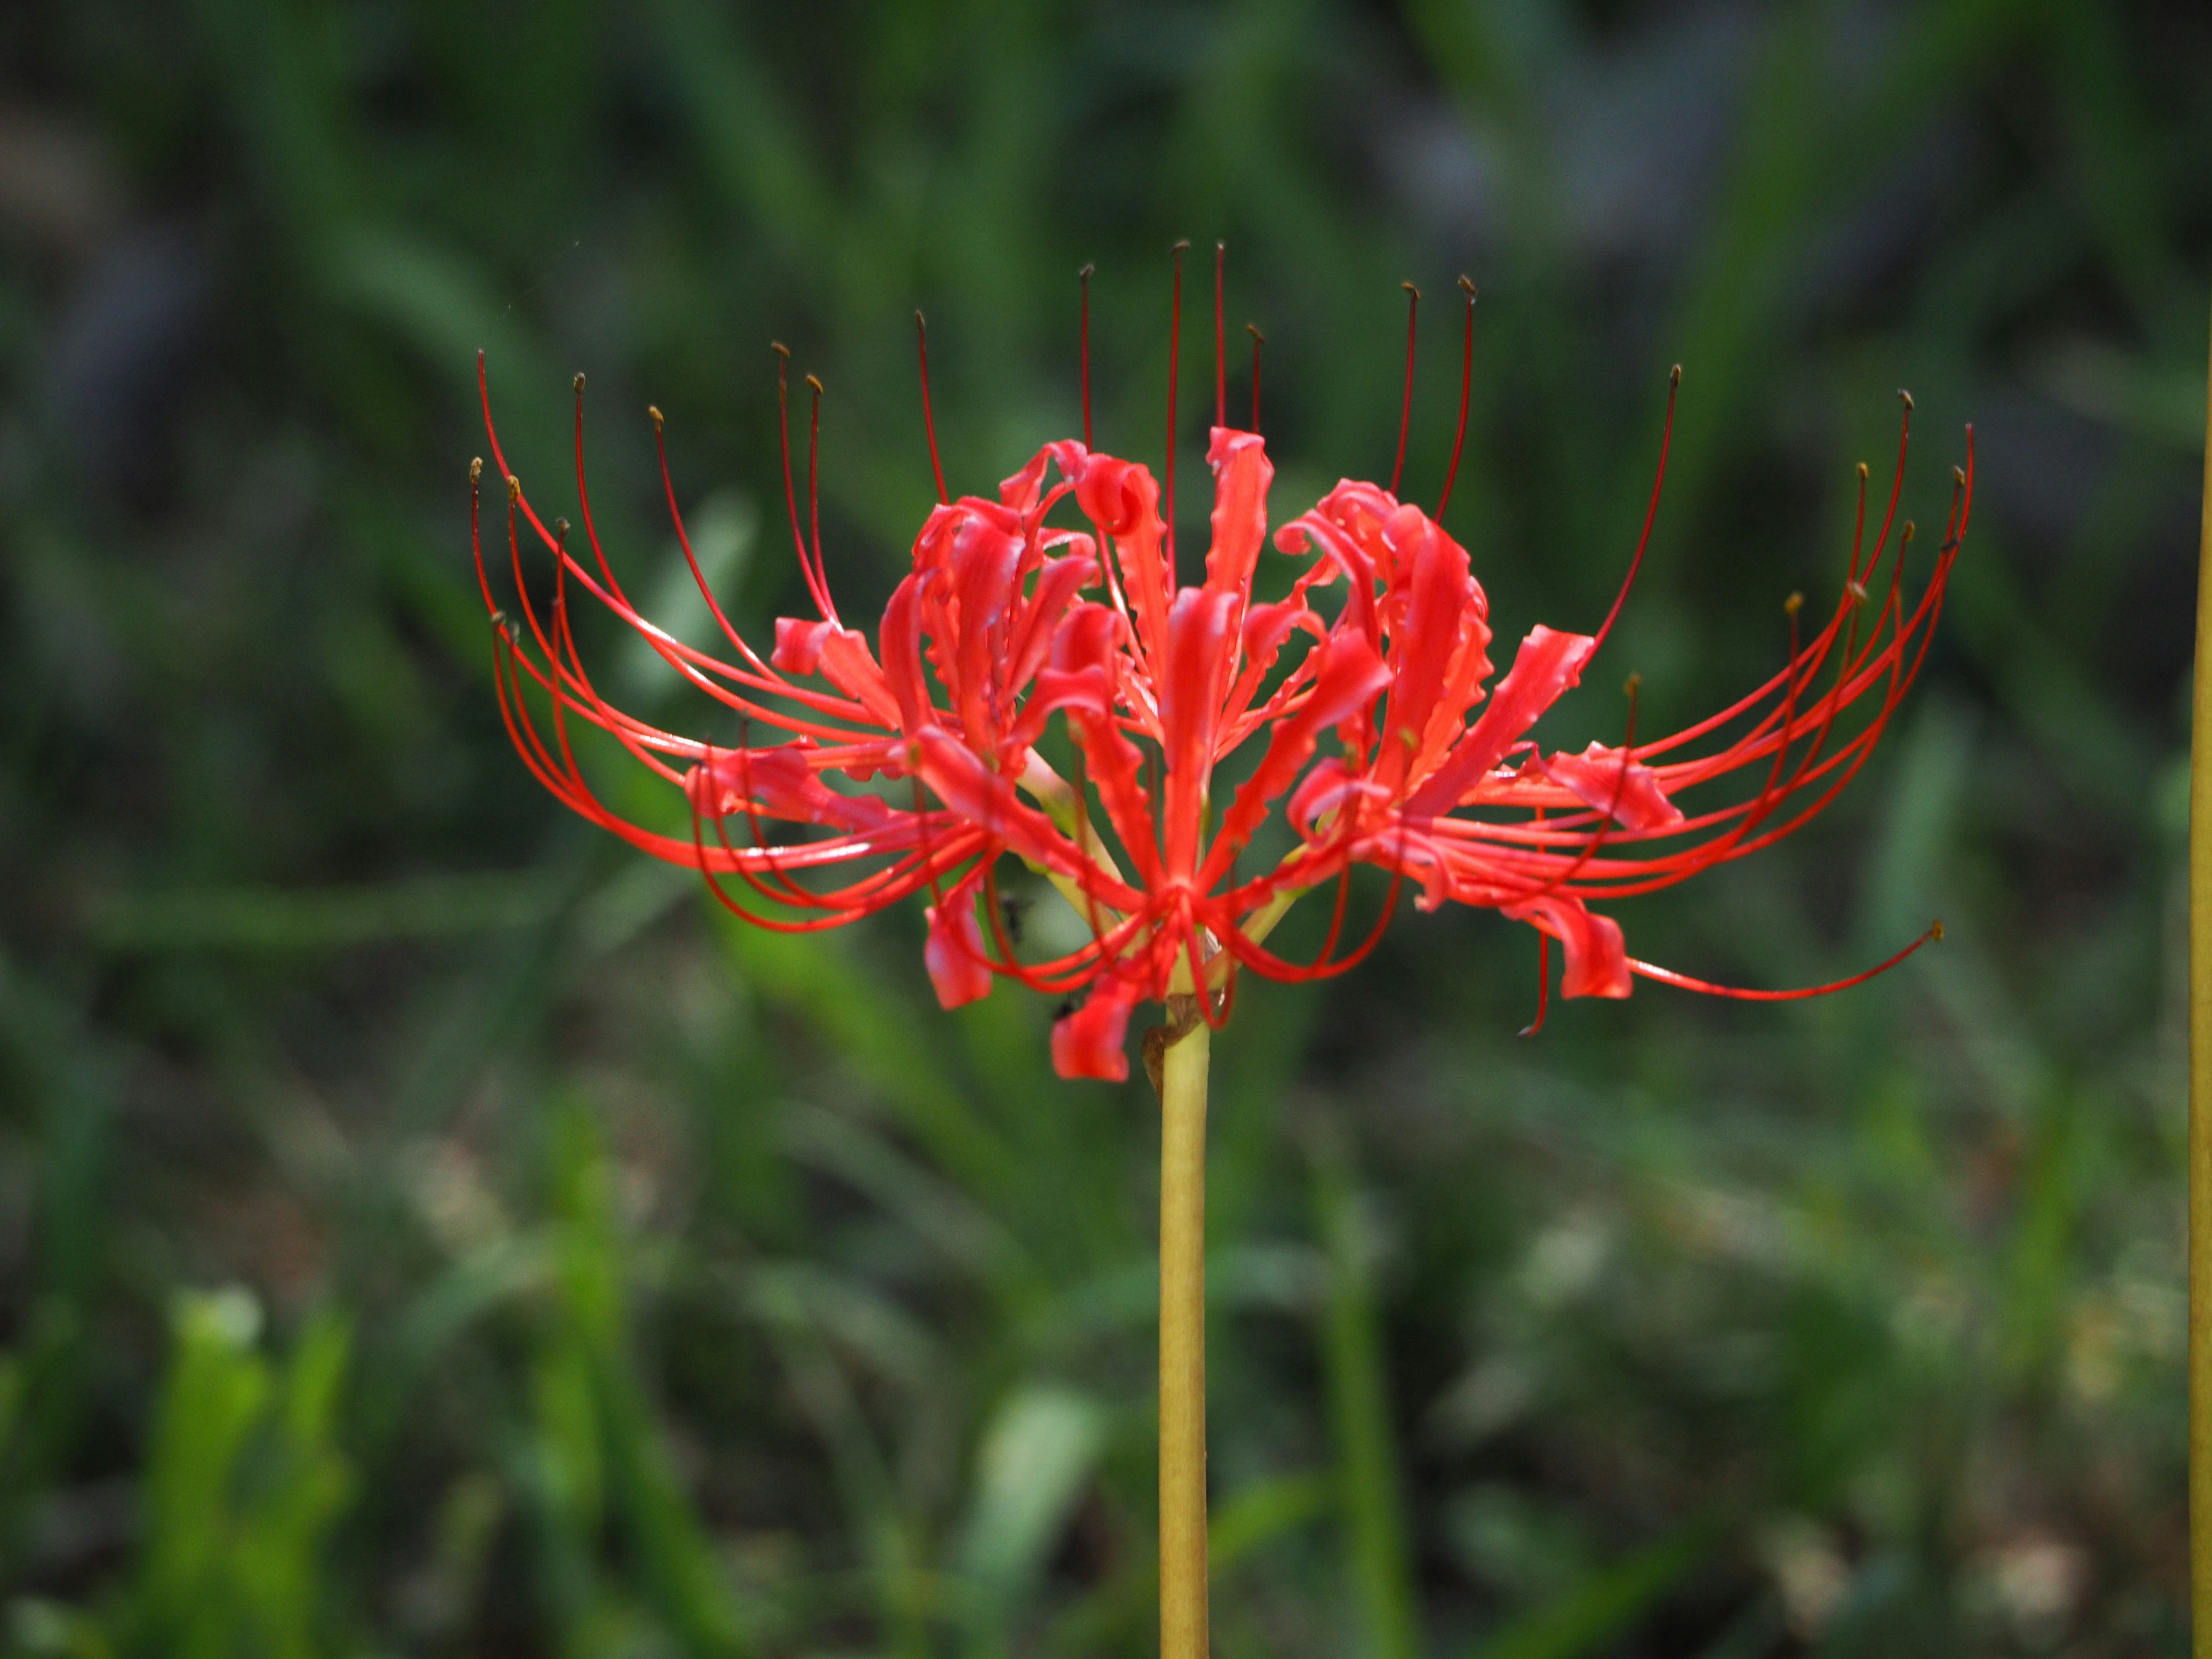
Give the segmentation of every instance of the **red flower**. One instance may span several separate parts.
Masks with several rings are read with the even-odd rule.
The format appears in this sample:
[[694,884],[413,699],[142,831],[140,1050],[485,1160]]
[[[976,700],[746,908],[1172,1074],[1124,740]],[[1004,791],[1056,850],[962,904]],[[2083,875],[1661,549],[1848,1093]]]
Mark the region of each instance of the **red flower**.
[[[1237,966],[1279,979],[1339,973],[1373,948],[1391,908],[1356,948],[1341,950],[1346,873],[1368,862],[1414,884],[1423,909],[1449,902],[1495,908],[1565,948],[1564,995],[1626,997],[1634,975],[1723,992],[1626,956],[1619,924],[1588,903],[1651,891],[1768,845],[1819,812],[1863,763],[1923,659],[1971,505],[1972,434],[1940,550],[1917,598],[1903,584],[1911,525],[1893,538],[1897,486],[1869,550],[1860,540],[1833,612],[1794,647],[1782,669],[1735,704],[1679,733],[1636,738],[1578,753],[1546,752],[1529,733],[1584,671],[1604,637],[1533,628],[1493,685],[1488,605],[1466,551],[1431,515],[1376,484],[1344,482],[1275,534],[1276,550],[1304,561],[1282,599],[1255,603],[1273,469],[1259,435],[1216,422],[1208,452],[1215,496],[1202,581],[1180,586],[1159,485],[1148,470],[1070,441],[1048,445],[997,491],[933,508],[872,641],[842,620],[791,492],[791,530],[815,614],[780,620],[766,659],[738,633],[700,578],[731,654],[714,656],[678,641],[637,612],[599,544],[584,489],[580,376],[576,462],[586,556],[540,519],[490,439],[507,491],[510,555],[523,625],[494,610],[501,706],[524,763],[568,805],[658,857],[700,868],[723,903],[760,925],[792,931],[831,927],[927,893],[927,970],[946,1007],[982,997],[998,974],[1081,1002],[1055,1024],[1052,1054],[1062,1075],[1122,1078],[1126,1022],[1136,1003],[1192,991],[1205,1018],[1223,1018]],[[616,613],[694,687],[734,714],[734,744],[665,732],[607,703],[574,645],[569,604],[576,588]],[[688,800],[693,834],[676,838],[626,820],[594,793],[571,751],[569,720],[601,727]],[[995,870],[1007,853],[1048,877],[1083,918],[1088,939],[1052,960],[1022,960],[1003,922]],[[1328,941],[1313,963],[1287,962],[1262,942],[1289,902],[1322,884],[1336,884]],[[554,562],[550,611],[532,602],[515,526],[518,514]],[[1261,872],[1239,860],[1279,809],[1296,843]],[[1677,797],[1747,772],[1755,782],[1730,802],[1685,812]],[[1249,750],[1257,760],[1217,799],[1222,763]],[[693,559],[663,453],[663,477],[680,544]]]

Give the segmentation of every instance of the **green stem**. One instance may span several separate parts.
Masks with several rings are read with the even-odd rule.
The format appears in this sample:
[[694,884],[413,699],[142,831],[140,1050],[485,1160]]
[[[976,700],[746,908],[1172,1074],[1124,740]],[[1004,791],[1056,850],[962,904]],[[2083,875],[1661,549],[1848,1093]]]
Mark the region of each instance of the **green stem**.
[[1170,1002],[1170,1024],[1158,1077],[1162,1109],[1158,1443],[1161,1659],[1206,1659],[1208,1639],[1205,1367],[1205,1141],[1210,1030],[1187,997]]
[[2201,538],[2192,734],[2190,850],[2190,1109],[2187,1166],[2189,1220],[2189,1434],[2192,1644],[2195,1659],[2212,1659],[2212,382],[2208,382],[2206,467]]

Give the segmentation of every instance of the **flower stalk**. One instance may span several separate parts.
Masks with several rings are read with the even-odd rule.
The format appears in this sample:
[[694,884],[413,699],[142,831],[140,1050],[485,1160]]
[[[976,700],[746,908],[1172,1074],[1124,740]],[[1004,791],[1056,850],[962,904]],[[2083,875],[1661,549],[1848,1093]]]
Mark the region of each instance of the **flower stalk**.
[[1161,1659],[1204,1659],[1208,1650],[1205,1322],[1205,1151],[1211,1030],[1189,995],[1171,998],[1157,1070],[1162,1114],[1158,1382],[1158,1517]]
[[2212,381],[2208,381],[2207,434],[2194,674],[2189,868],[2190,916],[2190,1099],[2187,1174],[2189,1221],[2189,1445],[2192,1650],[2197,1659],[2212,1659],[2212,1317],[2208,1317],[2208,1300],[2212,1300]]

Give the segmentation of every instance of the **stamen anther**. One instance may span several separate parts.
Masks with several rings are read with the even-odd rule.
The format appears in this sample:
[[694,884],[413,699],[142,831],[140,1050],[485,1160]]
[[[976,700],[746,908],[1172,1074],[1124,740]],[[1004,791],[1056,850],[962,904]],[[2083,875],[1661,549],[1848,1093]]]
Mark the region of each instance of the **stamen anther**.
[[471,459],[469,469],[469,477],[471,483],[475,485],[480,479],[484,464],[483,457],[476,457]]
[[519,501],[521,492],[521,485],[518,476],[509,472],[505,480],[511,505]]
[[580,395],[586,388],[586,375],[581,372],[578,372],[573,377],[572,386],[574,392]]
[[663,428],[665,416],[658,405],[649,404],[647,410],[648,416],[654,425],[657,432]]

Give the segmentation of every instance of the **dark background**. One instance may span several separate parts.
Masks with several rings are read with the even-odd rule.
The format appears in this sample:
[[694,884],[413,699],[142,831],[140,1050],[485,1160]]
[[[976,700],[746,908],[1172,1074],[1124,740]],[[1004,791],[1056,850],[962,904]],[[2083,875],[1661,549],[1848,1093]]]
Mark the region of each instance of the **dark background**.
[[[1408,487],[1430,497],[1449,453],[1460,270],[1481,283],[1470,454],[1451,508],[1504,637],[1601,616],[1642,513],[1670,362],[1686,366],[1668,505],[1612,659],[1642,672],[1650,731],[1718,707],[1779,661],[1786,593],[1831,594],[1849,541],[1853,463],[1892,456],[1900,385],[1919,408],[1905,511],[1936,521],[1975,421],[1978,507],[1929,669],[1876,762],[1814,830],[1679,894],[1616,906],[1636,954],[1736,983],[1805,983],[1871,963],[1942,914],[1950,938],[1877,985],[1808,1006],[1726,1006],[1647,984],[1628,1003],[1559,1005],[1532,1042],[1533,940],[1489,915],[1403,916],[1358,975],[1319,989],[1249,984],[1216,1055],[1212,1234],[1216,1645],[1234,1656],[2178,1655],[2185,1650],[2181,1203],[2185,687],[2212,227],[2212,23],[2200,5],[2051,0],[951,5],[21,1],[0,9],[0,1633],[10,1654],[1126,1655],[1151,1650],[1151,1097],[1049,1075],[1044,1006],[1012,987],[955,1017],[930,1000],[915,912],[796,944],[726,927],[695,884],[565,817],[507,749],[466,547],[475,349],[489,350],[511,460],[549,505],[563,499],[570,374],[589,371],[596,506],[615,557],[650,592],[672,561],[642,405],[666,410],[678,493],[750,628],[799,603],[774,527],[772,337],[824,380],[829,562],[849,614],[872,614],[932,495],[914,396],[909,311],[927,307],[946,469],[975,489],[1076,425],[1075,270],[1094,259],[1100,441],[1158,465],[1170,240],[1229,242],[1231,319],[1263,327],[1279,514],[1345,476],[1388,476],[1408,277],[1429,293]],[[696,717],[605,633],[586,640],[643,706]],[[1616,728],[1610,672],[1547,733]]]

